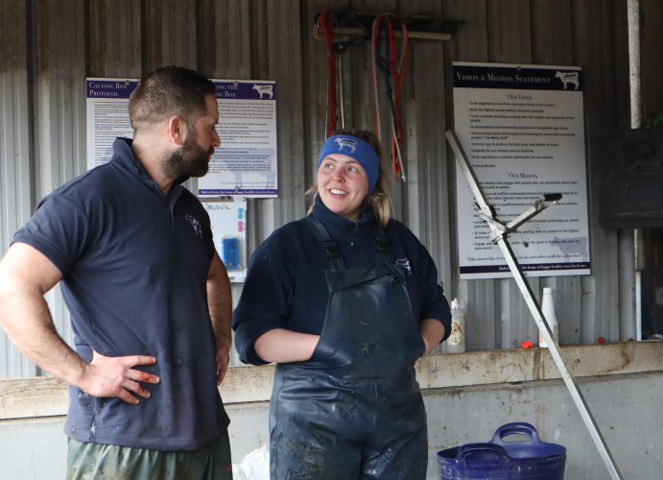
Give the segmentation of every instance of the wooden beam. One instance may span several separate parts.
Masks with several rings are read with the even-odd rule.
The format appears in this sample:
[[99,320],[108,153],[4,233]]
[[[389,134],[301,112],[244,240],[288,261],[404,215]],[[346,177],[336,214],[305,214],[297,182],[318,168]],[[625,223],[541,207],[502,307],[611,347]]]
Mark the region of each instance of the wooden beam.
[[51,377],[31,377],[33,378],[5,379],[0,380],[0,419],[40,417],[66,414],[69,401],[67,384]]
[[[451,40],[451,33],[426,32],[410,31],[408,29],[408,39],[420,39],[429,40],[446,41]],[[336,27],[334,30],[334,36],[343,35],[354,37],[364,36],[365,30],[361,28],[356,28]],[[313,28],[313,37],[319,40],[324,40],[324,37],[319,26],[315,25]],[[399,38],[403,38],[403,32],[399,29],[393,32],[394,37]]]
[[[483,351],[458,354],[436,354],[424,356],[416,365],[417,378],[422,389],[459,387],[556,379],[560,377],[550,353],[544,348]],[[627,342],[612,344],[561,347],[561,352],[568,369],[576,377],[596,376],[663,371],[663,342]],[[0,419],[40,417],[66,414],[68,403],[68,390],[65,383],[50,377],[0,379]],[[258,367],[241,366],[229,368],[226,378],[219,389],[225,404],[264,401],[268,401],[271,397],[274,369],[273,365]]]

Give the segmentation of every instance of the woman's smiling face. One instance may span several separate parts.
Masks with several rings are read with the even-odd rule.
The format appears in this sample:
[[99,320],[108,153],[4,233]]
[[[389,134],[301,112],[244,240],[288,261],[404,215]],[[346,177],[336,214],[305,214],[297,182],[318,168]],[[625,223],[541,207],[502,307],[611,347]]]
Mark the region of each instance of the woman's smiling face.
[[349,156],[341,154],[330,154],[323,159],[318,170],[317,181],[318,193],[325,206],[333,212],[350,220],[356,221],[363,201],[368,194],[369,183],[367,175],[364,169],[358,161]]

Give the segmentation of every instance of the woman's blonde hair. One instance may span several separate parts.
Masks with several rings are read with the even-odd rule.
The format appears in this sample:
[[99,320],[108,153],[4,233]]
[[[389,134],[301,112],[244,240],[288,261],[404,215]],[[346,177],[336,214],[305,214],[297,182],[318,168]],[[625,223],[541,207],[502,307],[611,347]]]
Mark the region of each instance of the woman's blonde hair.
[[[376,135],[369,131],[363,130],[356,128],[345,128],[335,132],[334,135],[340,134],[353,136],[365,141],[377,152],[380,161],[378,178],[373,192],[368,194],[365,198],[361,206],[362,210],[370,204],[374,210],[375,216],[378,222],[382,227],[386,227],[391,217],[391,202],[389,194],[390,187],[384,164],[384,158],[380,142]],[[306,200],[312,200],[307,215],[311,213],[318,190],[317,185],[313,185],[306,191]]]

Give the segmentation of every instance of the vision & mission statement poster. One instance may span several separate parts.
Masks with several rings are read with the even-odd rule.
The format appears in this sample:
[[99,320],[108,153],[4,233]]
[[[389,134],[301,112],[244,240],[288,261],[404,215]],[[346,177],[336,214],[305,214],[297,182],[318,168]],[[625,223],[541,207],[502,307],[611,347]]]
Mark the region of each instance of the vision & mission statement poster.
[[[582,70],[576,67],[453,62],[455,132],[490,203],[495,208],[498,220],[506,224],[531,207],[540,196],[547,193],[562,193],[562,199],[520,227],[518,231],[509,235],[509,242],[524,272],[532,276],[583,275],[590,273],[589,230],[588,223],[582,85]],[[478,215],[473,194],[461,170],[457,168],[457,211],[461,278],[470,279],[493,278],[509,278],[511,274],[499,248],[489,241],[490,227]]]

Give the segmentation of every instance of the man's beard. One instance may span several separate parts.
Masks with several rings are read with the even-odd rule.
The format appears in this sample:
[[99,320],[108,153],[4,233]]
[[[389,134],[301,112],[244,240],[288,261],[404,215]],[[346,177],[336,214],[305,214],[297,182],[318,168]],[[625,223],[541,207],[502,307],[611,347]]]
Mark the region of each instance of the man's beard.
[[167,177],[177,180],[185,180],[191,177],[201,177],[207,174],[209,167],[208,159],[214,152],[214,146],[206,151],[197,143],[197,136],[194,128],[188,128],[188,135],[183,145],[177,150],[171,153],[170,157],[163,163],[163,171]]

